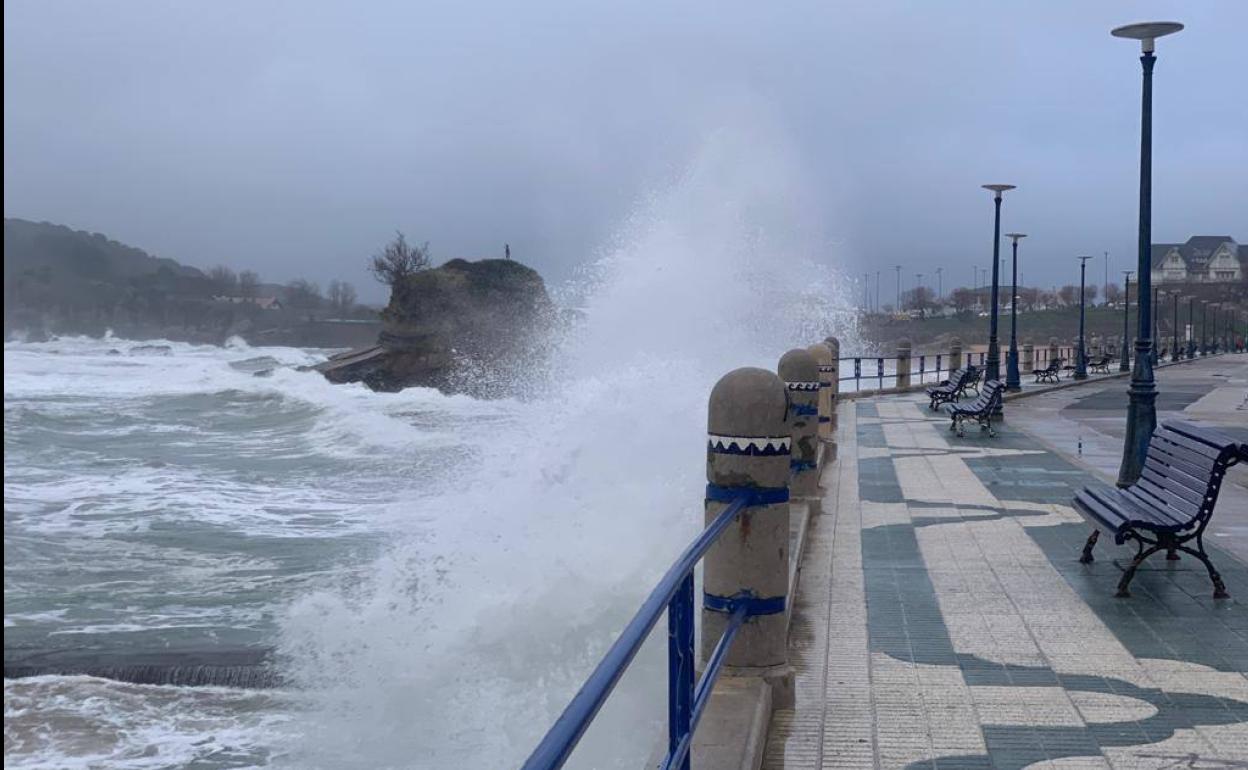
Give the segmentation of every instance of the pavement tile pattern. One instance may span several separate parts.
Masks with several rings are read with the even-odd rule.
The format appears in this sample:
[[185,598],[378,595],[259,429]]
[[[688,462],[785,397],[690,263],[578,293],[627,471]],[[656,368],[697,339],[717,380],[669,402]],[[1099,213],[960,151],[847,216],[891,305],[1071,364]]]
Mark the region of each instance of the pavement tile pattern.
[[1248,604],[1248,567],[1223,550],[1211,553],[1234,598],[1215,602],[1205,571],[1195,560],[1150,563],[1137,574],[1130,600],[1112,598],[1121,568],[1134,552],[1103,537],[1091,566],[1076,561],[1090,528],[1069,507],[1075,490],[1099,482],[1093,474],[1007,423],[995,439],[972,429],[960,440],[914,395],[851,402],[840,407],[839,461],[825,470],[823,511],[812,521],[793,609],[790,649],[796,676],[796,707],[775,712],[764,757],[766,768],[1093,768],[1248,767]]

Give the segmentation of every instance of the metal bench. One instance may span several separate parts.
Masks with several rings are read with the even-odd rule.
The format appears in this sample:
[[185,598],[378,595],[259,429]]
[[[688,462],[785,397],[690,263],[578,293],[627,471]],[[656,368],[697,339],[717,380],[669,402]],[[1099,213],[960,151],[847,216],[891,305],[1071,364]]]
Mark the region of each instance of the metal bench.
[[958,400],[966,388],[972,374],[973,367],[957,369],[950,373],[949,379],[944,381],[938,385],[927,388],[925,392],[930,400],[929,409],[935,410],[940,404]]
[[1089,367],[1090,371],[1094,373],[1100,373],[1109,374],[1109,368],[1111,360],[1111,356],[1105,355],[1095,362],[1090,362]]
[[1059,358],[1051,359],[1047,366],[1043,369],[1035,369],[1032,373],[1035,378],[1035,382],[1039,383],[1047,381],[1055,383],[1059,381],[1063,359]]
[[959,393],[959,398],[964,395],[970,390],[974,390],[977,397],[980,393],[980,384],[983,374],[983,369],[969,364],[966,368],[969,374],[967,381]]
[[974,420],[979,423],[981,430],[987,430],[990,436],[997,435],[992,426],[992,415],[1001,408],[1004,386],[999,380],[992,380],[985,383],[982,393],[969,403],[945,403],[941,409],[951,417],[950,431],[956,430],[958,437],[964,436],[963,421]]
[[[1203,547],[1203,535],[1216,504],[1222,480],[1228,467],[1248,460],[1248,443],[1240,442],[1214,429],[1182,421],[1173,421],[1157,428],[1152,435],[1140,479],[1122,490],[1106,487],[1086,487],[1074,497],[1074,508],[1095,528],[1084,546],[1080,563],[1093,562],[1092,552],[1102,529],[1112,532],[1118,545],[1134,539],[1138,552],[1119,582],[1116,597],[1129,597],[1129,583],[1143,561],[1159,550],[1167,550],[1167,560],[1178,560],[1178,550],[1193,555],[1205,564],[1214,587],[1214,598],[1228,598],[1226,588]],[[1195,539],[1197,548],[1193,549],[1184,544]]]

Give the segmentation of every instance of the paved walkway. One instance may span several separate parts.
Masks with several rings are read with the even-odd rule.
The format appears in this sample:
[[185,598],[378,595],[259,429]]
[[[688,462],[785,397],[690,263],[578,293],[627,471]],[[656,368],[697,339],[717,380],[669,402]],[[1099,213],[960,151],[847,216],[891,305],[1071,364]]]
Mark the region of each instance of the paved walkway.
[[[1079,425],[1109,416],[1080,413],[1079,402],[1127,384],[1120,379],[1012,402],[1006,406],[1009,422],[995,439],[973,430],[959,440],[914,395],[866,400],[841,406],[839,461],[826,472],[823,512],[812,524],[792,613],[791,654],[796,670],[796,707],[774,715],[763,765],[770,768],[1087,768],[1248,767],[1248,605],[1248,565],[1221,549],[1212,554],[1235,599],[1214,602],[1204,568],[1193,560],[1151,563],[1136,576],[1131,600],[1112,598],[1120,571],[1114,560],[1131,554],[1102,539],[1094,565],[1076,562],[1088,528],[1068,506],[1075,489],[1097,481],[1090,426],[1083,459],[1047,447],[1018,426],[1047,422],[1054,414]],[[1216,360],[1162,371],[1163,394],[1168,377],[1207,378],[1203,391],[1210,396],[1223,386],[1209,370]],[[1248,415],[1217,401],[1218,421],[1248,430]],[[1248,519],[1248,509],[1224,504],[1214,517],[1241,528]],[[1184,406],[1200,413],[1203,395]],[[1044,433],[1060,440],[1061,428]]]

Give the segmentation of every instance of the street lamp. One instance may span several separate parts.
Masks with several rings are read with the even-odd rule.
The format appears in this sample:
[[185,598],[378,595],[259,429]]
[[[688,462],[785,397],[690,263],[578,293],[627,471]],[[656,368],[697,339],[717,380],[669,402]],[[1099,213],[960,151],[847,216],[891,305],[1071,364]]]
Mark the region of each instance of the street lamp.
[[1201,355],[1206,356],[1210,353],[1209,348],[1207,332],[1208,326],[1208,311],[1209,305],[1208,301],[1202,300],[1202,315],[1201,338]]
[[1156,387],[1152,369],[1151,353],[1152,341],[1149,336],[1152,310],[1147,301],[1151,282],[1151,186],[1152,74],[1155,63],[1154,44],[1156,38],[1177,32],[1183,28],[1182,24],[1171,22],[1152,22],[1127,25],[1111,30],[1113,36],[1141,40],[1142,86],[1140,176],[1137,269],[1139,280],[1139,330],[1136,345],[1136,360],[1128,392],[1129,398],[1123,457],[1118,480],[1120,486],[1128,486],[1139,478],[1146,456],[1152,433],[1156,425]]
[[1019,355],[1016,331],[1018,292],[1018,242],[1027,235],[1020,233],[1007,233],[1006,237],[1012,238],[1012,252],[1013,256],[1012,269],[1011,324],[1010,345],[1007,360],[1006,390],[1015,391],[1021,390],[1019,367]]
[[938,279],[938,292],[937,299],[938,301],[943,300],[943,267],[938,267],[935,272]]
[[1196,354],[1194,317],[1194,296],[1189,296],[1188,312],[1188,322],[1186,332],[1187,339],[1186,352],[1186,356],[1188,360],[1194,359]]
[[1004,184],[986,184],[981,187],[994,192],[994,231],[990,323],[990,330],[986,362],[986,381],[1000,380],[1000,353],[998,341],[998,320],[1000,219],[1002,196],[1004,191],[1015,189],[1016,185]]
[[1134,271],[1124,271],[1124,317],[1123,321],[1124,325],[1119,371],[1124,372],[1130,371],[1129,330],[1129,310],[1130,280]]
[[1171,361],[1174,362],[1181,360],[1178,344],[1179,340],[1178,326],[1179,310],[1179,291],[1172,292],[1173,316],[1173,338],[1171,356]]
[[[1152,320],[1152,338],[1154,342],[1150,353],[1151,363],[1155,368],[1159,359],[1159,345],[1160,341],[1159,332],[1159,314],[1154,314]],[[1159,303],[1160,288],[1153,288],[1152,299],[1150,310],[1157,307]]]
[[897,265],[895,266],[897,281],[897,297],[896,312],[900,313],[902,309],[901,300],[901,275],[902,265]]
[[1080,308],[1078,344],[1076,356],[1076,366],[1073,378],[1077,380],[1087,379],[1085,328],[1085,299],[1086,265],[1087,261],[1095,257],[1089,256],[1080,256],[1081,281],[1080,286]]

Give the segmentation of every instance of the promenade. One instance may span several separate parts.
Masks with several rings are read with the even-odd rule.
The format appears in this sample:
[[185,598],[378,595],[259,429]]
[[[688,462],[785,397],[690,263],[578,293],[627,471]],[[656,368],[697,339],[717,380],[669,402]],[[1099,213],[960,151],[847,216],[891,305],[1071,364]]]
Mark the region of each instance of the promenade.
[[[1248,768],[1248,467],[1231,469],[1211,529],[1211,553],[1233,598],[1215,602],[1205,570],[1195,559],[1149,561],[1137,574],[1130,599],[1113,598],[1120,567],[1135,551],[1102,537],[1095,564],[1077,562],[1090,527],[1069,507],[1074,493],[1084,485],[1113,481],[1121,454],[1126,379],[1116,378],[1009,401],[996,439],[971,428],[962,440],[947,430],[948,419],[928,411],[920,393],[843,402],[839,407],[838,460],[825,468],[823,506],[811,522],[793,603],[789,657],[796,670],[796,706],[773,714],[763,761],[766,768]],[[1181,415],[1248,435],[1248,356],[1226,356],[1158,369],[1159,420]]]

